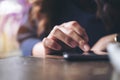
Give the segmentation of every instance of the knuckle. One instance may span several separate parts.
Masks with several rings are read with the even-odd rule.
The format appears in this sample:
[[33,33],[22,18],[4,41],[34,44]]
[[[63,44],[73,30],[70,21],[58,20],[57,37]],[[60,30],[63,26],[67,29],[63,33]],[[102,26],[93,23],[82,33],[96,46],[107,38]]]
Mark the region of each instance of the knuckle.
[[54,40],[50,40],[46,38],[44,38],[43,42],[44,40],[44,46],[48,48],[52,48],[56,46],[55,43],[55,41]]
[[51,42],[49,45],[50,48],[55,47],[55,43],[56,42],[52,41]]
[[69,32],[68,30],[68,35],[73,35],[74,33],[73,29],[72,31],[71,29]]
[[53,29],[52,33],[55,34],[59,31],[58,25],[57,27],[56,25]]
[[74,24],[78,24],[78,22],[76,21],[72,21],[69,23]]
[[54,26],[53,30],[59,29],[58,28],[57,24],[56,26]]
[[67,24],[66,23],[63,23],[59,26],[63,26]]
[[63,23],[62,25],[67,28],[73,28],[71,27],[76,26],[80,24],[76,21],[69,21],[71,22]]
[[71,28],[73,27],[73,28],[77,29],[81,28],[78,26],[80,26],[78,22],[76,21],[72,21],[70,24]]
[[69,23],[73,26],[79,25],[78,24],[78,22],[76,21],[72,21]]

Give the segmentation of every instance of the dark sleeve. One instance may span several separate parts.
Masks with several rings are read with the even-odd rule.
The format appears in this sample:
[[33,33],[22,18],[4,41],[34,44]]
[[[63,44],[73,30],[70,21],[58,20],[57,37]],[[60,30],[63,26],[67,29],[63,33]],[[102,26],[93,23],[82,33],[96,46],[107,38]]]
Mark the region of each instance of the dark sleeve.
[[41,41],[41,39],[37,37],[37,28],[32,26],[25,25],[21,25],[23,26],[20,26],[17,37],[17,39],[20,45],[20,49],[22,50],[23,56],[31,56],[32,54],[32,49],[35,44]]
[[22,49],[23,56],[31,56],[32,55],[32,51],[33,47],[36,43],[40,42],[40,40],[36,38],[29,38],[25,40],[20,44],[21,51]]

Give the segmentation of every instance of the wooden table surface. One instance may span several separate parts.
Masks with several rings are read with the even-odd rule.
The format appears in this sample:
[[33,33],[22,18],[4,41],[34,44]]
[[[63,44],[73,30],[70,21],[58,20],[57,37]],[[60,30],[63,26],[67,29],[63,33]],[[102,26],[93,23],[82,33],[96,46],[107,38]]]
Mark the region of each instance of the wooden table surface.
[[0,80],[110,80],[112,72],[112,68],[109,62],[105,61],[92,61],[86,62],[88,61],[80,62],[69,62],[62,59],[44,59],[29,57],[10,57],[12,58],[0,59]]

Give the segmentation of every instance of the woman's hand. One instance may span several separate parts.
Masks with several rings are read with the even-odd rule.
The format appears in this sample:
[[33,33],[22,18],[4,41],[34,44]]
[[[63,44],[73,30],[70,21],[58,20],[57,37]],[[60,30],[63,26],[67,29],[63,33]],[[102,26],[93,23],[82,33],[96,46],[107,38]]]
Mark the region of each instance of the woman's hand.
[[[103,37],[100,39],[98,41],[92,48],[91,50],[95,52],[96,53],[97,51],[99,55],[99,52],[104,52],[106,51],[106,47],[107,47],[109,43],[114,43],[115,42],[114,38],[115,38],[117,34],[113,34]],[[100,54],[101,54],[102,53],[100,53]]]
[[38,55],[36,56],[40,55],[45,56],[46,54],[50,54],[55,51],[67,50],[69,48],[74,48],[78,46],[81,50],[85,51],[89,51],[90,49],[89,45],[88,44],[88,37],[84,28],[83,28],[75,21],[69,21],[71,22],[64,23],[61,25],[55,26],[48,36],[47,37],[43,39],[43,41],[35,45],[33,49],[33,55]]

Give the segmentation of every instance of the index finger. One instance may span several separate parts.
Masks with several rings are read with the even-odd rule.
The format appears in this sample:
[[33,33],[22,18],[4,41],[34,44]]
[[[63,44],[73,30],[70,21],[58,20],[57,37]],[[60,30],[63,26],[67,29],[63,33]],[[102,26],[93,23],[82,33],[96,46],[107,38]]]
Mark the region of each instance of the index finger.
[[73,30],[78,34],[86,41],[88,42],[89,40],[88,36],[84,28],[81,27],[77,21],[72,21],[70,22],[62,24],[65,25],[63,26],[69,29],[72,29]]

